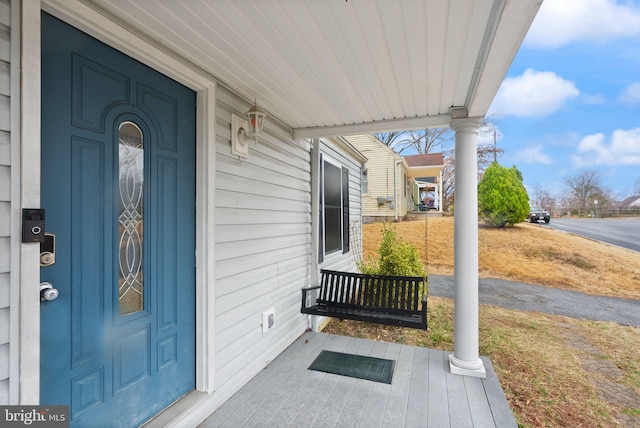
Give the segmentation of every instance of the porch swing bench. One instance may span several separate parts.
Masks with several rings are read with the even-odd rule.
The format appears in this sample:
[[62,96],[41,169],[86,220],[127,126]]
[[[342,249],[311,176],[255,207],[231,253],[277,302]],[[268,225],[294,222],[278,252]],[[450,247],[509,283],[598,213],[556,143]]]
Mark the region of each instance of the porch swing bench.
[[[426,281],[424,277],[395,276],[376,275],[328,270],[322,269],[320,285],[302,289],[302,301],[301,312],[306,314],[376,323],[380,324],[413,328],[427,330],[427,308]],[[315,304],[307,305],[312,290],[318,290]]]

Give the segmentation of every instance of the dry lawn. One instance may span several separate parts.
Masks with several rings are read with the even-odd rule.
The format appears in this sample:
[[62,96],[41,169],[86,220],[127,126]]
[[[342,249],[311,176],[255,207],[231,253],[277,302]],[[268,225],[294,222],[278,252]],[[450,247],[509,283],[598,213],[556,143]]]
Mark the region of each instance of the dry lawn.
[[[480,306],[480,354],[489,356],[520,427],[605,427],[640,426],[640,406],[616,402],[605,396],[596,386],[610,381],[609,375],[593,370],[593,363],[608,365],[619,372],[615,382],[633,396],[640,397],[640,329],[608,323],[587,321],[543,314],[528,313],[489,306]],[[598,294],[640,299],[640,258],[636,253],[532,225],[522,225],[502,230],[481,228],[479,237],[481,276],[502,278]],[[358,322],[333,320],[326,328],[326,332],[453,351],[453,302],[449,299],[429,297],[429,330],[404,329]],[[453,274],[453,223],[451,218],[429,218],[428,223],[428,252],[426,247],[424,221],[395,224],[399,236],[415,245],[426,257],[429,273]],[[375,255],[382,224],[364,225],[363,255]]]
[[[500,229],[481,226],[479,230],[479,263],[480,277],[505,279],[598,295],[613,296],[640,300],[640,258],[638,253],[573,235],[527,223],[523,223],[513,227]],[[398,236],[411,243],[421,252],[429,273],[453,275],[453,217],[438,217],[422,221],[395,223]],[[383,223],[363,225],[363,255],[375,257]]]

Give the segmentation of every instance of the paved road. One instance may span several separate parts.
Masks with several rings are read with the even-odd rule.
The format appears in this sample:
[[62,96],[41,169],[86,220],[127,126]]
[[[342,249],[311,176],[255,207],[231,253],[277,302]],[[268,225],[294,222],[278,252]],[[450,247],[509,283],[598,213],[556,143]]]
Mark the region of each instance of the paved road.
[[572,233],[640,252],[640,218],[633,218],[631,219],[552,219],[550,223],[544,226]]
[[[640,300],[632,300],[600,296],[594,296],[581,293],[498,279],[479,279],[479,299],[481,304],[487,304],[512,309],[533,312],[539,312],[582,319],[609,321],[624,325],[640,327]],[[429,295],[450,298],[454,298],[454,276],[435,275],[431,274],[428,279],[429,283]]]

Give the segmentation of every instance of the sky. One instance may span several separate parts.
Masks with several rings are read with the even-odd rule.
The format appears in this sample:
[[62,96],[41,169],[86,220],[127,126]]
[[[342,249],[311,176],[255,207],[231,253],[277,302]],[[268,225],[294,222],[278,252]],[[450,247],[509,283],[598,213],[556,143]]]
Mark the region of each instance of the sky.
[[574,176],[586,170],[596,170],[605,189],[611,192],[611,200],[621,200],[633,194],[634,184],[640,177],[640,0],[544,0],[542,5],[494,100],[487,117],[497,128],[497,145],[506,152],[497,159],[504,166],[515,166],[523,173],[524,183],[530,193],[536,186],[558,196],[567,188],[563,178]]

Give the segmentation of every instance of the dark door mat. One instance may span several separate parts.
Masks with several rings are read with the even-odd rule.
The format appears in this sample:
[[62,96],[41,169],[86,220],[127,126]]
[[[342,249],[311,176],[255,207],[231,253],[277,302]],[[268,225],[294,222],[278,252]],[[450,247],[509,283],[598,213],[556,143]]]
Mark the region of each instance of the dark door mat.
[[382,383],[391,384],[395,361],[391,360],[365,356],[335,352],[323,350],[309,367],[308,369],[328,373],[368,380]]

